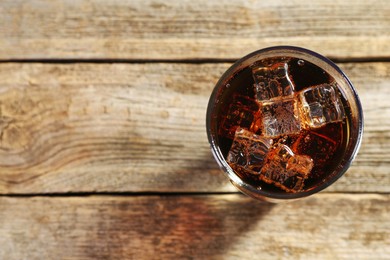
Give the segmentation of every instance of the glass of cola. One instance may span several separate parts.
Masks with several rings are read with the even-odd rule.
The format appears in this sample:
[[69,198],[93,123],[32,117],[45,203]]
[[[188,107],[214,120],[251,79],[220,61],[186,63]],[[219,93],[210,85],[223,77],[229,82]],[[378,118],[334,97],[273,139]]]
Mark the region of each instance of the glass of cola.
[[256,199],[275,201],[279,199],[292,199],[304,197],[319,192],[333,183],[345,173],[356,155],[361,143],[363,128],[363,116],[361,104],[355,89],[349,79],[332,61],[310,50],[289,46],[277,46],[253,52],[234,63],[222,76],[214,88],[208,104],[206,123],[208,137],[214,157],[234,186],[244,193]]

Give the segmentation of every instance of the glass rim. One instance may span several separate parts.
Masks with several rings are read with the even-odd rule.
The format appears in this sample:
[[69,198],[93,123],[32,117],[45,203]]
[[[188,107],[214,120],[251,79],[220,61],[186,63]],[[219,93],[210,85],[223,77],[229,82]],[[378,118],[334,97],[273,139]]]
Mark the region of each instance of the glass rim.
[[[219,166],[227,176],[233,185],[245,194],[257,199],[276,199],[278,200],[295,199],[309,196],[326,188],[339,179],[347,170],[356,156],[361,145],[364,125],[363,111],[359,97],[356,90],[350,80],[345,74],[334,62],[322,55],[310,50],[301,47],[281,45],[283,46],[275,46],[262,49],[252,52],[241,58],[234,63],[225,71],[216,84],[209,99],[206,115],[206,130],[212,153]],[[279,193],[264,191],[244,182],[234,171],[227,162],[218,146],[217,139],[217,134],[213,132],[212,125],[212,118],[216,105],[215,99],[219,93],[221,87],[223,87],[231,77],[242,68],[247,67],[247,65],[243,66],[246,61],[257,56],[263,58],[281,56],[291,53],[291,57],[296,58],[303,58],[296,54],[313,57],[318,61],[322,62],[329,66],[338,74],[351,91],[356,106],[357,120],[356,139],[352,139],[351,152],[349,148],[345,151],[348,151],[347,158],[343,158],[342,168],[338,168],[333,171],[334,175],[319,185],[311,189],[300,192],[292,193]],[[310,60],[314,65],[319,65]],[[324,70],[329,73],[328,71],[320,66]],[[337,84],[340,81],[336,80]],[[272,55],[279,53],[278,55]]]

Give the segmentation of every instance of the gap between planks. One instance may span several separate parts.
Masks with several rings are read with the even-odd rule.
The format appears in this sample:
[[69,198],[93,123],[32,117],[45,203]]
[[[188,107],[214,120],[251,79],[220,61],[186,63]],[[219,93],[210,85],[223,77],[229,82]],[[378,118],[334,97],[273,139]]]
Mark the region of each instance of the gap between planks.
[[[237,61],[237,59],[224,59],[218,58],[184,59],[89,59],[58,59],[52,58],[54,59],[0,59],[0,63],[36,63],[59,64],[86,63],[95,63],[99,64],[104,63],[117,63],[132,64],[157,63],[167,63],[190,64],[220,63],[233,63]],[[324,56],[326,57],[335,63],[360,63],[383,62],[390,62],[390,57],[365,57],[343,58],[334,57],[328,56]]]
[[[217,196],[236,195],[240,195],[244,197],[248,197],[238,191],[233,191],[231,192],[85,192],[63,193],[28,193],[24,194],[22,193],[18,193],[0,194],[0,198],[3,197],[19,198],[42,197],[90,197],[94,196],[101,197],[157,197],[155,196],[164,197],[187,197],[210,196]],[[316,196],[319,194],[330,195],[389,195],[389,192],[355,192],[351,191],[345,192],[325,192],[327,191],[312,195],[305,198]],[[290,200],[282,200],[280,202],[287,202]],[[298,200],[304,200],[305,196],[304,198]],[[294,199],[289,201],[295,201]]]

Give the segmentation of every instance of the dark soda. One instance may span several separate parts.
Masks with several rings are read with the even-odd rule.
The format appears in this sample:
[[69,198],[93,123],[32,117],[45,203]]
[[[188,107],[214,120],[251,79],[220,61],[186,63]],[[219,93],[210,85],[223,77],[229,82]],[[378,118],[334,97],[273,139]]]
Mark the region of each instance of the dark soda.
[[[326,182],[339,164],[348,141],[350,111],[347,100],[341,94],[334,79],[329,74],[319,67],[305,60],[289,57],[274,57],[261,60],[244,68],[231,76],[224,87],[224,92],[219,102],[220,108],[215,118],[218,129],[218,144],[223,156],[237,175],[245,182],[264,191],[275,193],[293,193],[312,190]],[[331,102],[340,102],[336,106]],[[262,148],[255,148],[250,148],[254,145]],[[261,144],[267,145],[265,149]]]

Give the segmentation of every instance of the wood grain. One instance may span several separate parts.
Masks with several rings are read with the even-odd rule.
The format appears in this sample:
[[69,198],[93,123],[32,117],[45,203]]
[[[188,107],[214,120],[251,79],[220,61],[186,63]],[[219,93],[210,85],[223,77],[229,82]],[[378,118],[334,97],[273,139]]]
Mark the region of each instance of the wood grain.
[[[210,151],[205,131],[205,113],[209,96],[215,83],[229,64],[178,64],[166,63],[144,64],[98,64],[80,63],[58,64],[20,63],[2,63],[0,67],[0,193],[114,192],[204,192],[235,191],[215,163]],[[390,63],[352,63],[341,65],[355,84],[363,103],[366,122],[363,144],[355,162],[346,175],[327,191],[364,192],[390,192],[390,107],[386,97],[390,96]]]
[[178,196],[146,197],[139,196],[129,197],[46,197],[16,198],[4,197],[0,198],[0,259],[175,259],[241,259],[246,258],[279,259],[388,259],[390,252],[390,195],[359,195],[321,194],[304,200],[274,205],[264,203],[239,195]]
[[332,2],[325,0],[306,2],[296,0],[287,2],[282,0],[266,1],[254,1],[246,0],[232,1],[226,0],[218,1],[114,0],[110,1],[37,0],[28,1],[18,0],[3,0],[0,4],[0,16],[3,21],[0,25],[0,59],[193,59],[237,59],[252,51],[269,46],[278,45],[296,45],[315,50],[328,56],[342,58],[390,57],[390,49],[388,45],[390,38],[390,3],[384,0],[374,0],[360,1],[348,0]]

